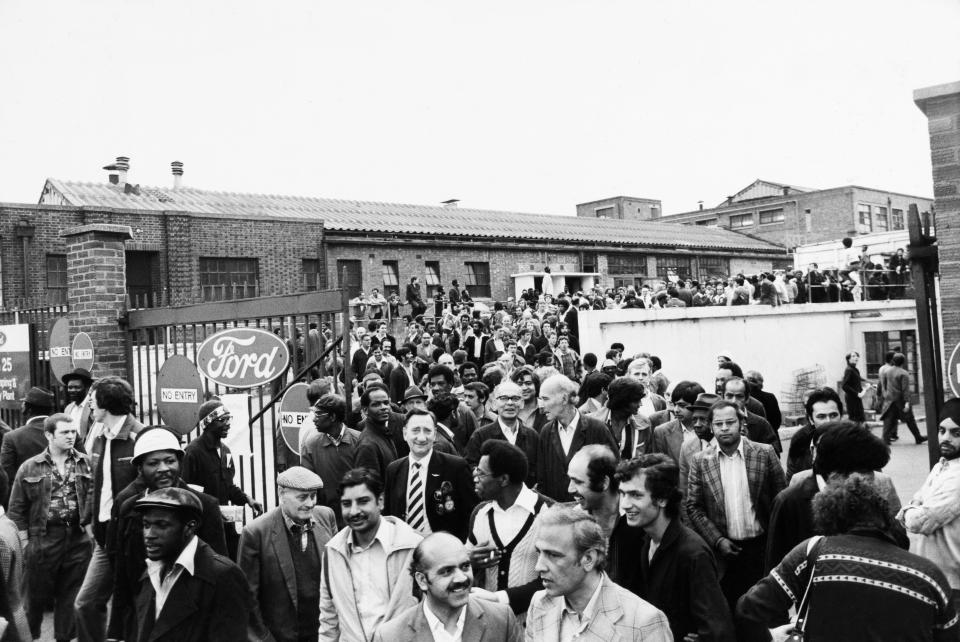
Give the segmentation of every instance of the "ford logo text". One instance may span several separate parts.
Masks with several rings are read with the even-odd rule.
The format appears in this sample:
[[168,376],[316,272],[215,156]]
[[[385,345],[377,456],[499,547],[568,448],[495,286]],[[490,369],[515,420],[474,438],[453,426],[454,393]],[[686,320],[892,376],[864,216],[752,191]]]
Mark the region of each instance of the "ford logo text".
[[197,364],[200,371],[206,378],[226,387],[244,389],[264,385],[283,374],[288,367],[290,358],[288,347],[284,341],[274,334],[265,330],[253,328],[233,328],[220,331],[206,339],[201,345],[197,354]]

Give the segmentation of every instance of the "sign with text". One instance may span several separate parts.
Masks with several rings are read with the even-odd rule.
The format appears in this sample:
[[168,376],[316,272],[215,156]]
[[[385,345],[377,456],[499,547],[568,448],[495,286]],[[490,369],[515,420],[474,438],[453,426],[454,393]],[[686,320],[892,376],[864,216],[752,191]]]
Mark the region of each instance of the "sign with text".
[[960,397],[960,343],[954,349],[950,357],[946,371],[946,375],[949,381],[950,386],[953,393],[956,397]]
[[279,418],[279,428],[283,439],[288,448],[299,455],[301,442],[314,430],[311,407],[307,398],[308,383],[299,382],[289,388],[280,403]]
[[289,350],[284,340],[269,331],[256,328],[231,328],[220,331],[206,339],[200,346],[197,353],[197,365],[202,375],[214,382],[230,388],[245,389],[264,385],[284,374],[289,366],[290,359]]
[[186,434],[196,426],[198,418],[198,411],[203,399],[203,383],[195,364],[184,355],[172,355],[165,360],[157,376],[156,392],[157,408],[164,424],[182,435]]
[[73,338],[71,354],[74,368],[83,368],[91,372],[94,364],[94,348],[92,340],[86,332],[80,332]]
[[65,317],[59,317],[52,325],[48,334],[49,358],[51,371],[58,380],[74,370],[71,344],[70,339],[70,327],[69,320]]
[[0,407],[7,408],[19,408],[22,400],[31,386],[30,377],[30,367],[29,324],[17,324],[15,325],[0,325]]

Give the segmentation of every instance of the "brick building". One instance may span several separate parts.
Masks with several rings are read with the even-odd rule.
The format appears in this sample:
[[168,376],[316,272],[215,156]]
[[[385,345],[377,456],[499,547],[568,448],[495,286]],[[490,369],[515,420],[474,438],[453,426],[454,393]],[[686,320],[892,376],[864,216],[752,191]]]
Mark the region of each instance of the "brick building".
[[156,293],[163,292],[170,303],[316,290],[343,284],[351,290],[397,292],[402,296],[411,276],[419,276],[431,295],[433,285],[448,286],[455,277],[478,298],[506,299],[522,287],[541,286],[544,266],[551,266],[554,285],[575,290],[598,282],[604,285],[634,284],[675,274],[682,277],[724,276],[741,271],[750,273],[791,264],[782,246],[729,231],[626,217],[622,220],[540,215],[444,206],[427,206],[301,197],[213,192],[181,185],[182,164],[173,163],[173,188],[144,187],[127,182],[129,159],[118,158],[107,183],[85,183],[47,179],[38,205],[0,204],[0,285],[7,300],[44,293],[48,300],[64,300],[67,286],[65,245],[60,233],[63,229],[90,224],[129,225],[134,237],[125,241],[127,289],[131,299],[157,305]]
[[[758,179],[717,206],[688,212],[659,216],[659,221],[730,229],[792,249],[797,246],[866,234],[905,229],[905,214],[910,204],[916,204],[921,212],[929,210],[933,202],[930,198],[902,194],[852,185],[820,190],[777,183]],[[623,197],[577,205],[577,216],[595,217],[599,216],[653,218],[650,203],[657,204],[652,212],[660,212],[659,201]]]

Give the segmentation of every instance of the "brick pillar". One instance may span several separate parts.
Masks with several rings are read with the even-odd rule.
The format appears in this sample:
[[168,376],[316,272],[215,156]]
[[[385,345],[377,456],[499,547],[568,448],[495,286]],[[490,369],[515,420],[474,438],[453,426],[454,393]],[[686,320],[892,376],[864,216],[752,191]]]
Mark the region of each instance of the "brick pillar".
[[93,373],[97,378],[112,375],[128,378],[126,358],[126,336],[118,321],[125,308],[126,287],[124,241],[133,238],[130,226],[96,223],[65,229],[60,235],[66,239],[67,252],[68,298],[72,333],[86,332],[93,341],[95,361]]
[[953,349],[960,341],[960,289],[956,285],[960,280],[960,81],[921,89],[914,91],[914,101],[928,118],[936,217],[936,232],[939,249],[941,312],[944,346],[944,368]]

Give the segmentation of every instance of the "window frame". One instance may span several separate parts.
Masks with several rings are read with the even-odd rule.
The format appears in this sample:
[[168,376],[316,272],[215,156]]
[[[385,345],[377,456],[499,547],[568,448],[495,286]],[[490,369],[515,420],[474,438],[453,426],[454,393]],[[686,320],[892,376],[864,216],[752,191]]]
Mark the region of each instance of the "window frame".
[[[259,259],[254,257],[198,257],[198,277],[202,300],[206,302],[224,301],[237,299],[254,298],[259,295]],[[217,270],[210,269],[215,264]],[[251,269],[241,270],[242,266]]]
[[464,263],[466,270],[466,282],[465,287],[472,298],[491,298],[490,269],[490,263],[483,261],[470,261]]
[[[383,260],[381,269],[382,283],[382,287],[381,292],[384,297],[388,298],[394,294],[399,295],[400,284],[399,265],[399,260]],[[393,283],[388,283],[389,276]]]
[[[784,210],[781,206],[780,208],[774,208],[758,211],[758,224],[762,226],[765,225],[773,225],[785,222],[785,215]],[[772,214],[776,217],[772,220],[764,220],[765,215],[769,215]]]
[[[742,229],[754,226],[754,212],[745,212],[743,213],[731,214],[728,218],[728,229]],[[734,222],[735,218],[737,222],[736,226]]]

